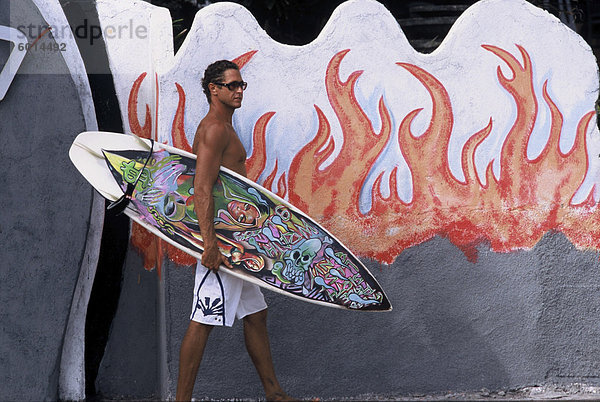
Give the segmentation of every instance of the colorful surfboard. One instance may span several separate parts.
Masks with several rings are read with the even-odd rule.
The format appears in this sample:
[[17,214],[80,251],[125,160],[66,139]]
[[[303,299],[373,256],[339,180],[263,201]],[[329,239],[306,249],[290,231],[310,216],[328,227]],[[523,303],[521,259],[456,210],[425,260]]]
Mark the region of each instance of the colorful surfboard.
[[[268,190],[238,174],[222,167],[213,191],[215,206],[214,222],[221,250],[234,265],[234,269],[222,268],[222,271],[276,292],[320,305],[356,310],[387,311],[392,307],[381,287],[361,262],[332,235],[305,214]],[[93,187],[109,200],[114,201],[122,197],[129,187],[131,194],[125,213],[153,233],[193,256],[201,259],[203,243],[194,209],[193,184],[195,169],[195,155],[164,144],[159,144],[131,135],[101,132],[83,132],[75,139],[69,154],[72,162]]]

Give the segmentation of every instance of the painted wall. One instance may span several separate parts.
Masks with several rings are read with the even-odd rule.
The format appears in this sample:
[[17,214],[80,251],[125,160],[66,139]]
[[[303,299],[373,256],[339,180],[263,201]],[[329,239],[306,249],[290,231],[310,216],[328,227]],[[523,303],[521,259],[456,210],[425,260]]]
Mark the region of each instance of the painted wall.
[[[596,381],[599,357],[593,313],[597,308],[598,225],[596,221],[599,139],[594,106],[598,93],[597,63],[587,43],[549,14],[523,1],[481,1],[462,14],[439,49],[429,55],[415,53],[390,13],[376,1],[356,0],[340,5],[315,42],[297,48],[272,41],[243,6],[220,3],[199,11],[184,44],[174,57],[163,40],[106,42],[128,130],[188,149],[196,127],[208,108],[199,83],[206,65],[222,57],[237,61],[248,84],[243,107],[235,113],[234,125],[249,152],[248,175],[310,213],[361,256],[386,289],[396,308],[391,314],[375,315],[332,312],[268,293],[273,348],[280,378],[293,395],[329,397],[511,387],[548,382]],[[158,356],[163,369],[161,396],[174,395],[179,343],[187,325],[194,270],[177,266],[193,261],[133,227],[132,243],[142,252],[146,268],[158,267],[165,290],[165,350]],[[215,331],[196,386],[196,397],[256,397],[262,391],[245,354],[240,328]],[[102,0],[97,7],[113,26],[130,20],[150,26],[163,11],[138,2],[116,4]],[[129,55],[150,45],[155,55],[151,67],[144,58]],[[131,314],[133,305],[121,305],[121,314]],[[119,381],[117,370],[102,381]],[[118,331],[124,337],[131,335],[123,325]],[[115,387],[111,390],[125,392],[127,384]]]
[[[212,61],[225,58],[237,61],[249,86],[233,123],[248,151],[248,175],[307,211],[357,253],[382,285],[395,307],[392,313],[374,314],[330,310],[266,292],[270,308],[269,326],[277,372],[285,388],[296,397],[340,397],[505,388],[547,383],[598,382],[599,334],[596,317],[600,284],[597,217],[600,139],[593,110],[598,94],[598,69],[589,45],[549,14],[521,0],[484,0],[469,8],[454,25],[441,47],[427,56],[414,51],[391,14],[374,0],[350,0],[338,8],[315,42],[297,48],[272,41],[243,7],[225,2],[200,10],[182,48],[173,55],[169,12],[142,1],[97,0],[96,5],[125,131],[187,148],[207,107],[199,82],[205,68]],[[45,208],[31,214],[3,214],[0,220],[3,238],[2,299],[1,379],[0,399],[83,398],[82,330],[97,246],[99,211],[94,210],[91,191],[67,161],[67,149],[77,132],[94,128],[81,60],[61,54],[31,53],[24,58],[17,74],[0,104],[1,130],[10,145],[1,151],[4,160],[15,160],[13,154],[33,155],[46,166],[62,155],[56,170],[30,168],[30,157],[11,164],[3,180],[2,205],[19,205],[23,177],[41,187],[61,173],[51,196],[41,191],[32,196]],[[174,396],[180,342],[187,325],[193,284],[192,260],[134,226],[124,272],[123,291],[96,385],[107,397],[166,398]],[[244,349],[241,327],[214,330],[196,386],[195,398],[255,398],[263,392]],[[10,2],[10,20],[0,24],[16,28],[23,21],[65,23],[58,0]],[[51,97],[71,90],[72,104]],[[48,131],[61,132],[48,153]],[[68,221],[68,237],[54,234]],[[0,60],[8,60],[9,48],[3,45]],[[45,81],[43,71],[62,72]],[[73,207],[72,197],[74,191],[84,192]],[[41,245],[32,252],[26,251],[32,243]],[[78,250],[64,257],[62,249]]]
[[[461,16],[438,51],[426,56],[413,51],[391,14],[376,2],[349,1],[338,8],[318,38],[309,45],[297,47],[274,43],[242,6],[217,4],[201,11],[180,51],[172,58],[167,44],[148,37],[140,47],[127,40],[107,41],[126,122],[131,131],[147,137],[156,131],[157,138],[186,149],[207,106],[198,81],[207,63],[225,57],[238,61],[249,84],[244,106],[236,115],[235,125],[251,155],[248,161],[249,175],[310,213],[343,238],[359,255],[390,264],[404,250],[439,235],[446,236],[475,262],[475,245],[486,241],[495,252],[531,249],[549,229],[563,232],[579,249],[597,249],[594,214],[598,196],[598,139],[593,106],[597,95],[597,66],[591,50],[579,36],[544,11],[523,2],[480,1]],[[128,19],[157,23],[152,6],[100,1],[101,15],[117,15],[120,22],[109,18],[106,24],[121,25]],[[154,49],[154,62],[129,52],[143,52],[144,44]],[[364,236],[378,239],[376,246],[352,235],[358,230]],[[150,92],[157,98],[152,102],[140,98]],[[508,25],[498,28],[497,18],[505,20]]]
[[[94,195],[66,156],[74,137],[83,130],[96,128],[94,106],[81,57],[72,37],[52,36],[45,28],[49,26],[70,28],[57,1],[1,0],[0,5],[0,31],[10,33],[1,37],[0,66],[0,132],[3,142],[0,152],[2,163],[0,202],[4,210],[0,216],[0,304],[4,306],[0,310],[0,400],[57,400],[63,346],[71,340],[76,341],[80,333],[75,326],[68,326],[70,311],[77,311],[78,303],[73,304],[74,295],[83,289],[79,274],[93,278],[102,218],[102,203],[94,202]],[[78,346],[83,351],[83,336]],[[74,371],[78,366],[70,365]]]

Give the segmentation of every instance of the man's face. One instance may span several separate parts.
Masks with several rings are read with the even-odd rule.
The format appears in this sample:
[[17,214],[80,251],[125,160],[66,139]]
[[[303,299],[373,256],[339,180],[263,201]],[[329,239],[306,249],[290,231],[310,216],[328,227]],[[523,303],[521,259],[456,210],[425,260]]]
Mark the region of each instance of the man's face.
[[[235,84],[243,82],[240,72],[234,69],[229,69],[224,72],[222,79],[219,83],[214,83],[216,90],[216,100],[235,109],[241,107],[244,89],[242,85],[237,85]],[[231,89],[226,86],[231,83]]]

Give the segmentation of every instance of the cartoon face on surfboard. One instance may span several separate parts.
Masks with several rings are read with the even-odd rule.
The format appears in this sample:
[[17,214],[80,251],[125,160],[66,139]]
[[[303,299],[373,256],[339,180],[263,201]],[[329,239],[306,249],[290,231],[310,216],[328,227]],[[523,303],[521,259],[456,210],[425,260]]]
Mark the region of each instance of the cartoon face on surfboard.
[[[390,310],[391,306],[382,289],[365,267],[335,238],[306,215],[272,193],[247,179],[223,168],[213,188],[215,208],[214,224],[220,248],[235,266],[234,273],[263,287],[291,296],[315,303],[356,310]],[[127,149],[114,143],[117,137],[111,137],[111,141],[101,145],[96,156],[105,160],[106,172],[121,189],[121,194],[114,194],[115,200],[126,191],[128,184],[135,184],[127,214],[163,238],[185,251],[197,257],[202,253],[203,243],[194,209],[193,184],[195,169],[195,160],[192,155],[165,145],[149,154],[149,150]],[[76,141],[85,141],[82,133]]]

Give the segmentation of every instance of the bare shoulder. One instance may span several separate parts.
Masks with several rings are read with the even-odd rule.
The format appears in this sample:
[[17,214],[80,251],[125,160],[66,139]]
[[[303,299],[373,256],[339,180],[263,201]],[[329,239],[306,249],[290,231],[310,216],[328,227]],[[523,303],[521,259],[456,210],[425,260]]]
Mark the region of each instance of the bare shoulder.
[[228,124],[218,120],[206,117],[202,120],[197,129],[194,140],[193,150],[196,154],[199,147],[214,150],[222,150],[226,149],[229,143],[230,135],[230,128]]

